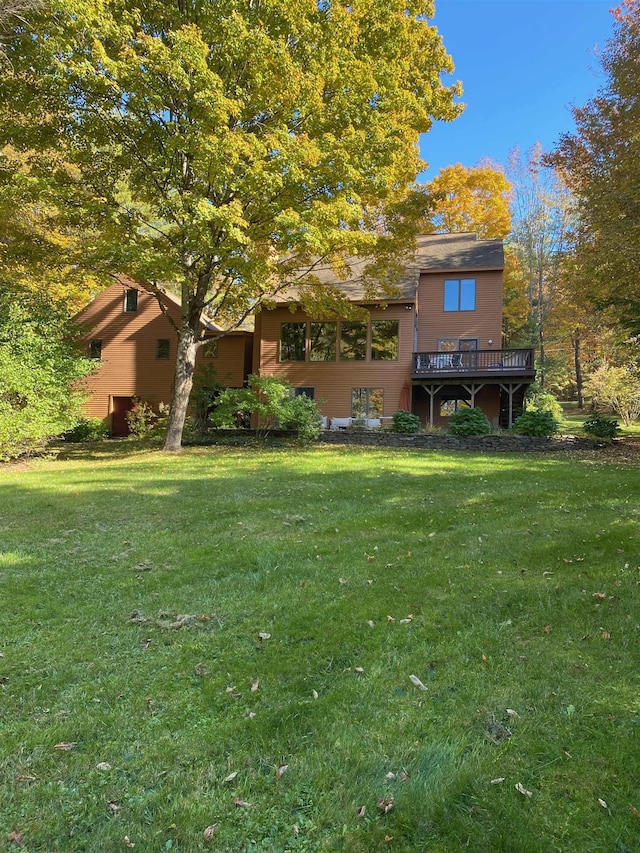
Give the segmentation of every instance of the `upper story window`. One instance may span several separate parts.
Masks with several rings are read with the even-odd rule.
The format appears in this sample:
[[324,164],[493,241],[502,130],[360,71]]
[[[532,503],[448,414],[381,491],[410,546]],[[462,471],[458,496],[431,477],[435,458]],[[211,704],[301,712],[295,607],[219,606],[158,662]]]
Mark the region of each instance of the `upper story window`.
[[88,355],[90,359],[100,360],[102,356],[102,340],[98,339],[91,339],[89,342],[88,351]]
[[337,323],[333,322],[310,322],[310,361],[336,361]]
[[398,359],[399,324],[399,320],[383,320],[379,321],[372,321],[371,326],[371,360],[389,360],[394,361]]
[[359,322],[342,322],[340,328],[340,360],[365,360],[367,353],[367,324]]
[[218,354],[218,339],[212,339],[203,344],[203,358],[216,358]]
[[305,361],[306,343],[306,323],[295,323],[281,323],[280,348],[280,353],[279,362],[286,362]]
[[444,312],[467,311],[475,311],[476,279],[449,279],[444,282]]
[[170,358],[170,339],[158,339],[156,347],[156,358],[159,360],[166,360]]
[[138,291],[135,289],[128,289],[125,291],[124,306],[124,311],[130,313],[137,312],[138,308]]

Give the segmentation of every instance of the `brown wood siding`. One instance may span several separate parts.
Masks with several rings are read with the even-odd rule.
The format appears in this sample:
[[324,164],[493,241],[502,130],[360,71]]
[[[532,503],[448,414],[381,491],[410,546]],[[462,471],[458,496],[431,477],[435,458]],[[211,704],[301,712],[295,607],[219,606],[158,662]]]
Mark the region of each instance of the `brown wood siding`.
[[245,352],[250,341],[250,335],[228,335],[218,339],[217,346],[217,354],[214,358],[202,356],[202,347],[198,353],[196,364],[196,371],[201,367],[210,365],[216,370],[217,380],[227,387],[242,387],[245,379]]
[[[420,310],[418,328],[418,342],[417,351],[437,350],[439,338],[478,338],[478,349],[490,349],[492,345],[497,349],[501,348],[502,302],[503,276],[500,270],[495,271],[442,273],[423,273],[420,278],[418,298]],[[474,311],[444,312],[444,280],[474,278],[476,282],[476,307]]]
[[256,338],[254,348],[254,372],[259,369],[260,375],[282,376],[297,387],[315,387],[315,398],[322,413],[330,417],[350,417],[351,413],[353,388],[382,388],[384,392],[384,416],[392,415],[401,405],[404,383],[410,381],[412,363],[413,341],[413,308],[408,309],[403,305],[390,305],[386,309],[374,308],[369,312],[372,320],[388,320],[397,319],[399,323],[399,356],[397,361],[374,361],[290,362],[282,363],[278,361],[281,323],[314,321],[301,311],[291,313],[286,307],[261,312],[256,319]]
[[[157,409],[161,403],[170,404],[177,349],[177,335],[171,323],[161,310],[154,296],[139,290],[138,311],[124,312],[124,287],[115,283],[97,297],[75,319],[88,330],[83,338],[88,348],[89,340],[102,340],[102,356],[98,370],[84,381],[84,386],[90,396],[84,408],[88,416],[106,419],[111,415],[113,397],[137,396]],[[218,374],[219,381],[226,385],[241,387],[244,381],[245,348],[250,345],[251,335],[243,334],[224,336],[219,340],[217,357],[204,359],[198,352],[197,366],[208,363],[212,364]],[[158,339],[168,339],[170,343],[169,359],[156,358]],[[175,321],[179,321],[179,308],[174,302],[167,302],[167,311]]]

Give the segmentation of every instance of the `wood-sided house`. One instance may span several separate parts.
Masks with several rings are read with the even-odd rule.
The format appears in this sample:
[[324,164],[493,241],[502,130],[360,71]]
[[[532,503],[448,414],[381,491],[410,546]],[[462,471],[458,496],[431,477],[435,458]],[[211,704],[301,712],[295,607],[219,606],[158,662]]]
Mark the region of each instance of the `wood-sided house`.
[[252,373],[288,378],[298,391],[317,399],[323,415],[341,427],[355,417],[374,421],[390,417],[400,408],[416,413],[424,425],[446,426],[449,416],[461,406],[479,406],[495,427],[508,427],[522,403],[526,388],[535,378],[533,349],[503,349],[502,344],[502,300],[504,257],[501,240],[480,240],[473,234],[421,235],[415,255],[398,285],[398,294],[383,305],[366,301],[358,273],[363,264],[353,263],[351,280],[333,282],[354,302],[368,310],[367,321],[326,321],[307,315],[284,297],[280,306],[256,315]]
[[[84,383],[89,395],[85,408],[86,415],[103,419],[114,437],[127,435],[129,431],[126,415],[133,407],[134,398],[139,398],[157,411],[161,404],[170,404],[176,357],[177,336],[169,316],[178,324],[180,317],[180,305],[177,299],[169,294],[161,295],[162,308],[157,298],[126,277],[122,277],[98,295],[74,318],[86,329],[84,340],[88,356],[100,361],[100,366]],[[250,370],[253,333],[245,331],[234,331],[217,338],[221,330],[212,323],[203,323],[204,335],[213,339],[199,349],[197,365],[211,365],[216,372],[216,380],[226,387],[242,387]]]

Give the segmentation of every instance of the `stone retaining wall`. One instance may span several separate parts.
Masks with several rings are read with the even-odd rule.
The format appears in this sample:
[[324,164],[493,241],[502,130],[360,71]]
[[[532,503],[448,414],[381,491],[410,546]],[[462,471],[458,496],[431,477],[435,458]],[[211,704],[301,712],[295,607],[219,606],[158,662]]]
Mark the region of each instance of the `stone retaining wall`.
[[427,434],[405,435],[381,431],[370,431],[326,430],[321,433],[319,441],[324,443],[366,446],[405,447],[436,450],[487,452],[544,452],[583,449],[592,449],[599,444],[589,439],[580,439],[573,436],[536,437],[499,434],[494,435],[461,437],[447,434]]
[[[592,450],[605,445],[600,441],[572,436],[535,437],[501,434],[482,436],[459,437],[448,434],[425,434],[407,435],[380,430],[322,430],[317,443],[359,446],[413,448],[429,450],[468,451],[485,453],[508,452],[549,452],[573,450]],[[254,434],[249,430],[220,430],[211,432],[203,439],[192,441],[185,441],[185,444],[203,444],[245,440]],[[269,437],[274,439],[295,438],[296,433],[282,430],[274,430],[269,433]]]

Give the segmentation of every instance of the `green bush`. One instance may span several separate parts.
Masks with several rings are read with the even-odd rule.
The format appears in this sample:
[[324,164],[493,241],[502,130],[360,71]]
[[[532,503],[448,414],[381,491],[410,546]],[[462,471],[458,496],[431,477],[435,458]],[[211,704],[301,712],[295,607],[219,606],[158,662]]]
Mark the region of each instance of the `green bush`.
[[550,411],[557,421],[561,421],[563,416],[563,411],[560,403],[554,395],[548,391],[543,389],[538,384],[532,383],[527,390],[525,398],[525,411]]
[[63,435],[64,440],[69,442],[76,443],[105,440],[108,436],[108,430],[103,420],[99,418],[83,418],[71,429],[66,431]]
[[550,436],[558,432],[559,424],[550,410],[529,410],[522,413],[515,421],[511,430],[517,434],[531,436]]
[[592,436],[602,438],[615,438],[621,431],[619,423],[616,419],[599,416],[592,416],[585,421],[583,425],[584,432]]
[[449,417],[449,431],[454,435],[462,436],[481,435],[485,435],[491,433],[492,427],[488,419],[482,410],[478,408],[460,408]]
[[125,415],[131,435],[141,438],[149,435],[157,431],[158,417],[150,405],[139,398],[134,398],[134,404],[132,409]]
[[410,434],[418,432],[420,428],[420,419],[414,414],[405,410],[398,410],[393,416],[392,430],[395,432]]
[[210,416],[210,421],[213,426],[221,428],[236,426],[254,415],[258,418],[257,435],[266,436],[272,429],[279,428],[296,431],[300,442],[307,443],[316,439],[320,432],[322,419],[315,402],[303,394],[294,397],[294,387],[285,380],[275,377],[260,377],[252,375],[249,379],[249,387],[241,389],[227,389],[218,396],[214,403],[214,409]]

